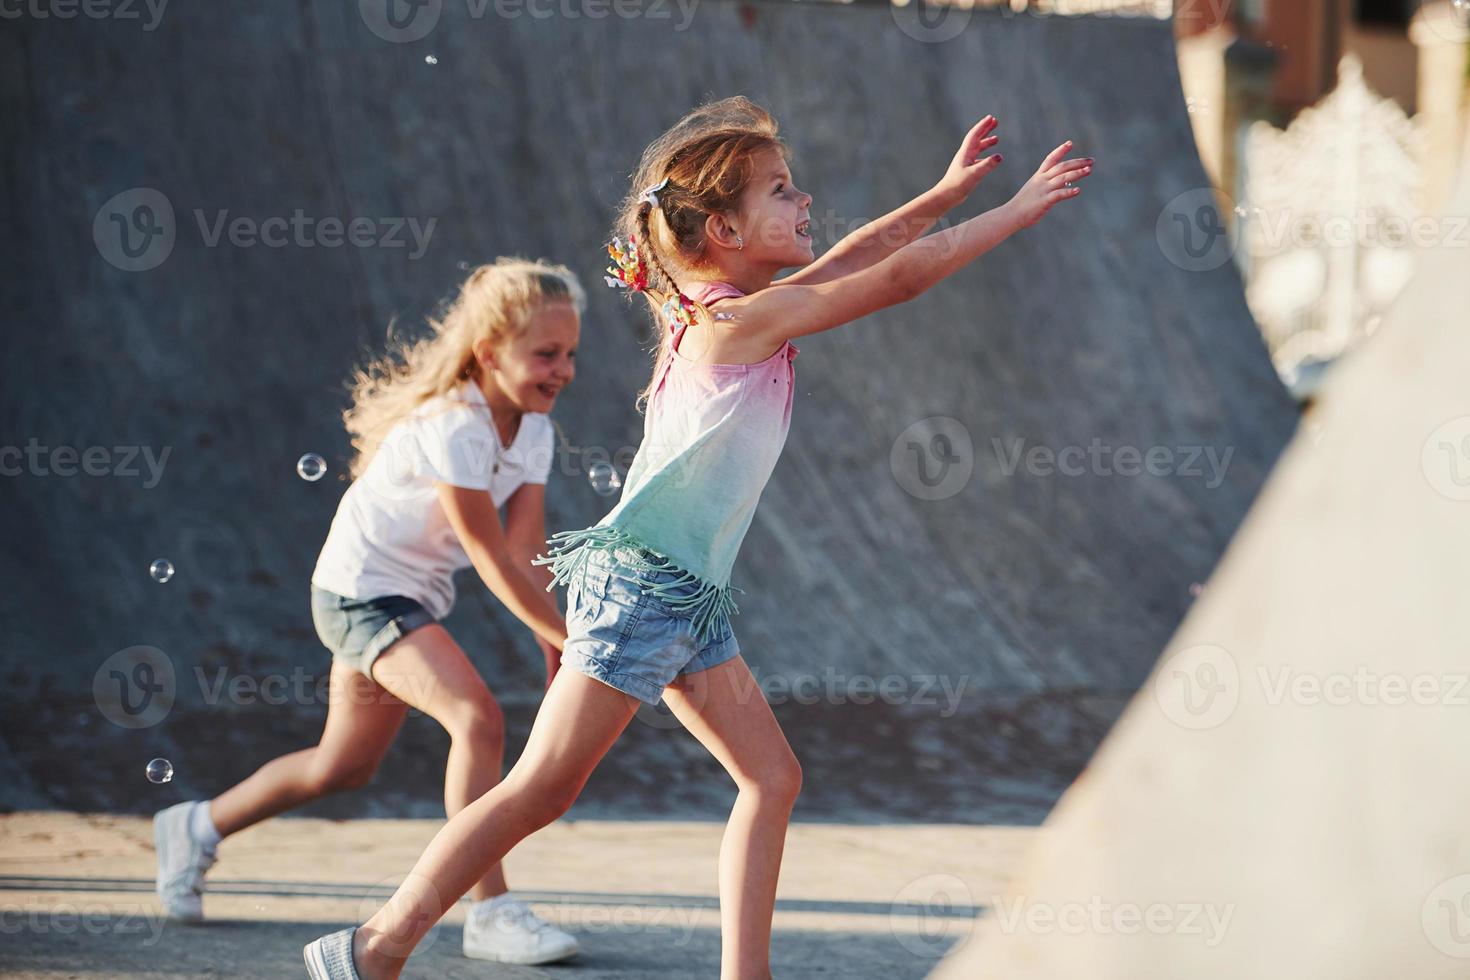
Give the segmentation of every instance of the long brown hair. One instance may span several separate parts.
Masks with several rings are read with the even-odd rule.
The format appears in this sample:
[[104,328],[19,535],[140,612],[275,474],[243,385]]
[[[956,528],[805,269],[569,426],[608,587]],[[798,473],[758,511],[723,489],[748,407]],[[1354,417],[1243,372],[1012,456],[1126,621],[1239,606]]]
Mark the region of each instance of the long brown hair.
[[[754,175],[754,157],[770,148],[786,154],[776,121],[769,112],[741,95],[701,105],[645,148],[619,216],[619,235],[637,238],[639,253],[649,270],[647,297],[652,307],[658,339],[651,378],[636,400],[641,411],[663,366],[665,346],[659,309],[670,297],[680,294],[680,281],[701,270],[706,245],[705,222],[709,214],[733,210]],[[643,190],[668,179],[657,193],[657,208],[642,198]],[[708,311],[700,307],[701,321],[709,322]]]
[[355,372],[350,384],[352,402],[342,416],[354,450],[348,474],[355,479],[363,474],[390,428],[433,397],[451,393],[466,379],[478,379],[480,370],[472,348],[484,339],[497,348],[524,335],[536,310],[546,302],[570,302],[580,314],[585,306],[584,293],[573,271],[548,262],[503,257],[473,270],[440,316],[428,318],[432,332],[418,340],[397,345]]

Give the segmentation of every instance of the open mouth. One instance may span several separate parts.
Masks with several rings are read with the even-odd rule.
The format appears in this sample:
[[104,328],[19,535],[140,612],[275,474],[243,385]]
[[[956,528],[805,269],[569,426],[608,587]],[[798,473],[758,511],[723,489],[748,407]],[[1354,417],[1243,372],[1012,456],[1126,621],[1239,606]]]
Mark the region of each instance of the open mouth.
[[810,229],[810,219],[799,222],[796,226],[795,231],[798,237],[811,240]]
[[538,390],[547,397],[553,399],[558,395],[559,388],[552,386],[543,384],[537,386]]

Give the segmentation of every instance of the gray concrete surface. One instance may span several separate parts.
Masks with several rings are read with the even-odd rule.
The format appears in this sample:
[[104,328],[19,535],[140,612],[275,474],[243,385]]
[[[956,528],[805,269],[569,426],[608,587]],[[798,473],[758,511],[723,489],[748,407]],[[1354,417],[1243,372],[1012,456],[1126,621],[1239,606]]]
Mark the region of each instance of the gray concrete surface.
[[[191,927],[161,921],[153,893],[151,829],[143,818],[49,812],[19,812],[0,819],[0,975],[23,980],[102,976],[118,980],[166,977],[303,977],[299,947],[329,929],[360,920],[382,903],[440,825],[434,821],[286,819],[260,825],[224,842],[206,894],[206,924]],[[1028,828],[909,825],[900,828],[802,824],[790,833],[777,904],[772,964],[776,977],[922,978],[945,951],[968,940],[975,913],[1002,889],[1034,830]],[[466,960],[458,953],[463,906],[451,912],[412,961],[404,977],[610,980],[649,977],[715,977],[719,963],[716,863],[721,827],[709,822],[563,821],[528,839],[507,861],[507,878],[539,913],[579,935],[583,951],[574,961],[540,968],[498,966]]]
[[995,916],[935,976],[937,980],[1042,980],[1083,975],[1104,980],[1167,976],[1206,980],[1261,976],[1314,980],[1376,980],[1389,975],[1431,980],[1463,978],[1470,953],[1470,844],[1464,825],[1470,798],[1463,751],[1470,734],[1465,542],[1470,535],[1470,403],[1463,372],[1470,355],[1470,281],[1465,276],[1470,223],[1470,144],[1461,151],[1458,190],[1442,215],[1424,215],[1415,274],[1371,338],[1330,373],[1323,390],[1198,603],[1168,644],[1155,671],[1079,781],[1042,828]]
[[[1085,761],[1186,610],[1293,428],[1294,409],[1271,369],[1229,262],[1201,272],[1156,233],[1180,195],[1207,193],[1177,78],[1170,24],[1129,18],[1044,18],[964,11],[964,30],[937,44],[887,8],[703,2],[690,19],[499,16],[452,2],[423,40],[391,44],[370,31],[358,5],[169,6],[160,20],[19,18],[0,33],[0,211],[6,383],[0,387],[0,446],[105,447],[109,476],[27,471],[0,480],[6,643],[0,653],[0,804],[146,812],[152,793],[136,774],[152,755],[176,760],[180,793],[214,793],[276,752],[315,740],[323,706],[308,695],[273,704],[214,684],[310,681],[328,666],[308,621],[307,578],[343,484],[297,479],[296,457],[317,450],[343,473],[342,382],[356,353],[380,342],[391,319],[410,329],[455,284],[459,263],[511,252],[564,259],[593,287],[579,377],[556,410],[567,448],[549,489],[551,528],[585,526],[607,508],[582,475],[588,460],[635,446],[641,423],[630,402],[646,375],[644,314],[599,285],[610,210],[642,145],[701,97],[745,92],[781,117],[822,243],[932,183],[974,119],[999,115],[1007,161],[957,218],[1004,201],[1054,143],[1067,136],[1099,162],[1082,200],[916,302],[803,344],[793,432],[735,572],[745,595],[737,631],[810,770],[802,813],[810,819],[1038,820]],[[584,804],[598,813],[710,817],[724,811],[725,787],[677,736],[653,725],[616,753]],[[539,684],[534,646],[478,584],[467,578],[450,624],[525,729]],[[173,711],[145,729],[119,729],[99,713],[92,687],[108,656],[140,643],[163,650],[177,688]],[[442,735],[411,729],[376,788],[314,814],[436,815]],[[373,218],[380,247],[238,245],[211,237],[220,220],[290,218]],[[132,221],[139,187],[163,194],[175,215],[167,260],[147,271],[126,271],[115,223]],[[1111,455],[1077,475],[1007,462],[1014,452],[1097,446],[1169,452],[1165,475],[1118,476]],[[936,415],[955,420],[957,493],[927,500],[909,427]],[[648,765],[697,775],[670,795]],[[145,571],[157,556],[174,562],[176,578],[158,586]],[[436,223],[421,251],[397,218]],[[860,704],[885,679],[893,703]],[[167,462],[154,480],[138,447]],[[782,692],[806,682],[814,705]]]

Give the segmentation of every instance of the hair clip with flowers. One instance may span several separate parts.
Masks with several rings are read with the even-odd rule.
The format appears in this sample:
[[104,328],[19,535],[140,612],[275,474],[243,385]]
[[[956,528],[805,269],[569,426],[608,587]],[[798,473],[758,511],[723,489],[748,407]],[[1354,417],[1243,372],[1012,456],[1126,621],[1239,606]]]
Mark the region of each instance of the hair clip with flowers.
[[615,265],[607,267],[608,275],[604,277],[608,286],[628,289],[634,292],[646,290],[648,286],[648,278],[647,269],[639,253],[635,235],[630,235],[626,245],[616,236],[606,248]]

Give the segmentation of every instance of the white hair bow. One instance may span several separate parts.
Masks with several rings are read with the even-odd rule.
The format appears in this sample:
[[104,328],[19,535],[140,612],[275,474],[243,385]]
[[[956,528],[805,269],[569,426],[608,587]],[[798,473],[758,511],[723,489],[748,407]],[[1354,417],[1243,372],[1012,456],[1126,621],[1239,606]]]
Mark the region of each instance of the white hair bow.
[[639,198],[640,202],[647,202],[653,207],[659,207],[658,192],[664,189],[668,182],[669,178],[667,176],[658,183],[649,187],[644,190]]

